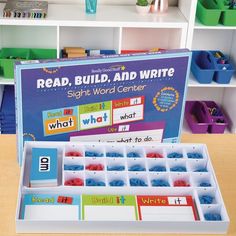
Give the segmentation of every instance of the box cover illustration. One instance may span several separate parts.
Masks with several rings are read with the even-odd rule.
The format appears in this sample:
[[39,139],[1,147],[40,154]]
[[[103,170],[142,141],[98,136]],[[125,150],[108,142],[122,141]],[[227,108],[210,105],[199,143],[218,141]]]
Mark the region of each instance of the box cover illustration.
[[24,141],[66,141],[70,140],[93,141],[144,142],[142,141],[178,142],[182,125],[185,98],[191,53],[186,50],[175,50],[162,53],[153,53],[126,55],[104,56],[70,60],[38,61],[20,62],[16,64],[15,71],[17,117],[18,151],[19,162],[21,159]]

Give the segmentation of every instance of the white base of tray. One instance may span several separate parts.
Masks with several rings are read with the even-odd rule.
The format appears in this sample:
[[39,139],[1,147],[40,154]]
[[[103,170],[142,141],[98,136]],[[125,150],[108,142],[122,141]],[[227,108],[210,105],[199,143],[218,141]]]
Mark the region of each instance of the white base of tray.
[[[229,224],[229,218],[226,210],[224,204],[206,146],[201,144],[165,144],[155,143],[143,144],[148,151],[154,147],[159,150],[164,150],[163,153],[166,159],[167,174],[171,184],[171,187],[154,187],[150,185],[151,174],[147,171],[146,173],[148,182],[148,187],[135,187],[129,186],[129,181],[127,181],[127,186],[121,187],[111,187],[107,185],[104,187],[88,187],[64,186],[65,174],[62,169],[64,164],[65,148],[84,144],[59,142],[29,142],[25,144],[25,149],[19,191],[16,215],[16,232],[19,233],[163,233],[196,234],[226,234]],[[21,205],[24,194],[65,194],[80,195],[85,194],[106,195],[135,195],[182,196],[191,195],[195,202],[198,212],[200,220],[196,221],[138,221],[88,221],[84,220],[72,221],[60,221],[56,220],[52,221],[32,220],[28,220],[20,219]],[[31,188],[28,186],[29,180],[29,173],[31,153],[32,147],[37,147],[46,148],[53,147],[58,149],[59,167],[59,186],[51,188],[47,187],[41,188]],[[180,160],[172,160],[179,163],[185,163],[187,168],[187,172],[172,173],[169,169],[172,164],[171,160],[165,156],[169,150],[173,151],[178,150],[183,152],[184,156],[182,162],[178,162]],[[202,193],[210,193],[215,194],[216,201],[214,204],[206,205],[200,204],[199,197]],[[188,175],[190,183],[190,187],[173,187],[173,180],[178,176],[183,176]],[[204,218],[204,213],[217,211],[222,217],[222,221],[206,221]],[[203,162],[200,160],[188,160],[187,152],[198,151],[202,153],[204,157]],[[196,165],[205,162],[209,173],[195,173],[193,169]],[[198,187],[199,180],[207,177],[212,184],[212,187]],[[94,143],[100,147],[112,145],[118,147],[123,148],[124,144],[108,144]],[[123,173],[129,177],[129,173],[127,166],[130,160],[126,160],[126,169]],[[142,160],[146,167],[149,167],[148,160]],[[140,145],[132,145],[132,148],[137,146],[140,150]]]
[[178,222],[114,222],[100,222],[102,221],[94,222],[43,222],[38,221],[32,222],[33,221],[16,220],[16,232],[19,233],[168,233],[195,234],[226,234],[229,222]]

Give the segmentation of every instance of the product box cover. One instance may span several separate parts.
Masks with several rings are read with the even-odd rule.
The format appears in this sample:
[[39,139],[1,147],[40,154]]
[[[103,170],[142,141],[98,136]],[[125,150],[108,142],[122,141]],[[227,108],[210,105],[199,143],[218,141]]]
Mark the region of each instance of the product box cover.
[[135,143],[147,141],[164,142],[178,142],[182,127],[185,99],[191,54],[187,49],[173,50],[160,53],[146,53],[140,54],[104,56],[76,59],[65,59],[42,61],[28,61],[18,62],[15,67],[18,147],[18,157],[21,164],[24,141],[97,141]]

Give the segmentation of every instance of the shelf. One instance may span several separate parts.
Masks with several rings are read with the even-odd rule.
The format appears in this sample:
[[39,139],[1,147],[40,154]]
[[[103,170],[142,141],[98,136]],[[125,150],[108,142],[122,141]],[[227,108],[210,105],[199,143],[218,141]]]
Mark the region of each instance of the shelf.
[[219,24],[215,26],[209,26],[202,24],[196,17],[195,24],[194,28],[197,29],[207,30],[211,29],[216,30],[236,30],[236,26],[225,26],[221,24]]
[[213,82],[209,84],[202,84],[197,81],[194,77],[192,73],[191,72],[189,79],[188,87],[201,87],[218,88],[236,88],[236,77],[233,77],[231,80],[230,84],[219,84],[215,82]]
[[[0,47],[11,47],[52,48],[57,49],[58,57],[61,49],[66,46],[81,46],[85,48],[99,48],[114,49],[119,52],[123,49],[136,49],[165,48],[171,49],[188,47],[197,50],[220,50],[230,57],[235,63],[236,53],[236,26],[225,26],[221,24],[214,26],[207,26],[202,24],[195,16],[197,0],[175,0],[170,3],[176,5],[169,7],[168,13],[162,14],[153,14],[141,15],[136,12],[136,8],[134,0],[112,0],[114,1],[103,0],[98,2],[97,14],[91,15],[86,14],[84,1],[75,1],[77,0],[65,1],[59,0],[50,2],[48,9],[48,17],[44,19],[26,19],[3,18],[3,10],[6,3],[0,3]],[[232,79],[230,84],[220,84],[213,82],[209,84],[200,84],[191,73],[188,84],[189,89],[188,94],[188,100],[198,100],[203,99],[214,100],[225,108],[225,109],[235,124],[236,110],[233,102],[236,98],[236,74]],[[0,101],[1,99],[1,90],[6,85],[14,85],[14,79],[5,79],[0,76]],[[190,129],[185,128],[186,133],[191,133]],[[107,5],[109,1],[117,5]]]
[[[194,135],[190,129],[185,119],[184,120],[182,130],[182,134],[193,134]],[[224,134],[230,134],[231,133],[229,129],[227,128],[226,127]],[[205,133],[208,134],[210,133]]]
[[0,85],[14,85],[14,79],[6,79],[0,76]]
[[143,28],[141,27],[152,28],[187,28],[188,24],[185,18],[182,14],[178,7],[169,7],[168,13],[164,14],[153,14],[141,15],[136,12],[135,5],[131,6],[120,6],[98,5],[97,14],[93,15],[86,15],[85,10],[83,5],[76,4],[72,5],[62,4],[49,4],[48,11],[48,17],[45,19],[23,19],[3,18],[3,11],[5,4],[1,3],[0,6],[0,15],[1,25],[17,25],[52,26],[81,26],[94,27],[92,26],[101,27],[136,27]]

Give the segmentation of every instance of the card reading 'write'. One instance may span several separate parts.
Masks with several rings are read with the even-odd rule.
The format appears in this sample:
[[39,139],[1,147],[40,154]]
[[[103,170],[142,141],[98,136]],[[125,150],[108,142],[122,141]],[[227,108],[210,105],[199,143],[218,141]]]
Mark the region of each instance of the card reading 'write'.
[[191,221],[198,220],[198,217],[194,202],[191,196],[137,196],[137,200],[139,216],[139,219],[143,221]]

